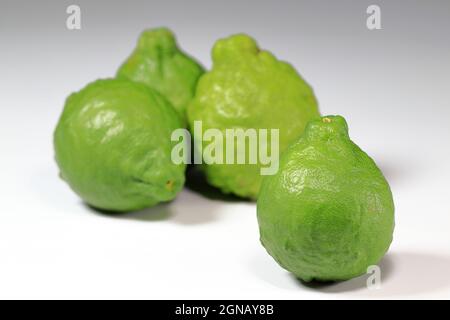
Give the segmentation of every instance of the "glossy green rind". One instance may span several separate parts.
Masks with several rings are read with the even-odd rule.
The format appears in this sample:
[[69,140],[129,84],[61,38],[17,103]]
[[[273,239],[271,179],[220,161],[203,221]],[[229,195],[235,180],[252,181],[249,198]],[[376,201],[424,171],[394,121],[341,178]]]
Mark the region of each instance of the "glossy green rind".
[[[317,101],[311,88],[290,64],[276,59],[271,53],[260,49],[254,39],[244,34],[239,34],[217,41],[212,51],[213,65],[212,70],[201,77],[193,100],[188,108],[188,118],[191,130],[194,125],[194,121],[201,121],[204,132],[208,129],[218,129],[225,135],[225,129],[279,129],[279,152],[284,151],[290,143],[296,140],[302,133],[308,121],[319,116]],[[231,193],[246,198],[256,199],[259,191],[262,178],[261,171],[261,161],[256,164],[215,164],[202,166],[210,184],[219,188],[225,193]],[[199,146],[202,142],[199,137],[195,137]],[[211,142],[203,142],[203,149]],[[270,143],[267,151],[271,154]],[[234,153],[238,153],[237,146]]]
[[156,92],[144,85],[125,80],[109,79],[95,81],[79,91],[69,96],[54,134],[54,143],[56,158],[62,177],[79,196],[92,206],[104,210],[121,212],[138,210],[153,206],[161,202],[172,200],[181,189],[185,180],[184,173],[186,165],[174,165],[171,160],[172,143],[170,139],[173,130],[182,127],[181,120],[168,101]]
[[144,31],[140,36],[136,47],[128,59],[122,64],[117,73],[117,78],[127,79],[143,83],[157,91],[169,100],[184,121],[186,121],[186,107],[194,95],[196,86],[199,78],[204,72],[203,67],[192,58],[179,49],[174,35],[168,28],[158,28]]
[[304,281],[318,280],[325,281],[346,280],[366,273],[369,266],[377,264],[387,251],[393,238],[394,222],[394,204],[390,188],[382,173],[371,158],[349,139],[346,120],[339,116],[329,116],[309,123],[303,136],[286,151],[281,160],[279,172],[275,175],[266,177],[263,183],[257,205],[261,241],[268,252],[280,265]]

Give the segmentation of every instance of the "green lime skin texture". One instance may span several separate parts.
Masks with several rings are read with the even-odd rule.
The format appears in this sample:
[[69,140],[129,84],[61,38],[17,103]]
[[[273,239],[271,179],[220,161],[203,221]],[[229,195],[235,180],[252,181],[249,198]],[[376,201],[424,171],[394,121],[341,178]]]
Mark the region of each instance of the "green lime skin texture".
[[180,50],[177,44],[174,34],[168,28],[158,28],[144,31],[140,36],[136,47],[129,58],[122,64],[117,73],[117,78],[127,79],[143,83],[162,94],[174,107],[183,119],[186,120],[186,107],[194,95],[196,86],[199,78],[204,72],[203,67],[192,58]]
[[[271,53],[260,49],[254,39],[244,34],[238,34],[217,41],[212,51],[213,66],[211,71],[204,74],[199,81],[195,96],[188,108],[188,117],[190,128],[194,126],[194,121],[202,121],[203,130],[214,128],[219,130],[225,135],[225,129],[279,129],[279,151],[281,152],[301,135],[308,121],[320,116],[315,96],[311,87],[307,84],[290,64],[279,60]],[[203,167],[207,179],[210,184],[221,189],[225,193],[231,193],[244,198],[256,199],[259,191],[262,178],[260,170],[261,162],[259,158],[257,164],[211,164]],[[210,143],[203,142],[203,149]],[[238,151],[235,144],[235,155]],[[268,148],[270,154],[270,142]]]
[[72,94],[67,98],[63,112],[54,134],[54,145],[61,176],[85,202],[96,208],[114,212],[134,211],[153,206],[161,202],[173,200],[184,184],[185,165],[174,165],[171,160],[172,143],[170,138],[172,131],[182,126],[178,115],[168,101],[156,92],[144,85],[125,80],[107,79],[93,82],[78,92]]
[[347,123],[342,116],[327,116],[309,123],[303,136],[289,148],[280,160],[280,169],[276,175],[266,177],[263,182],[257,205],[257,210],[261,241],[268,252],[281,266],[304,281],[333,281],[346,280],[366,273],[369,266],[377,264],[387,251],[392,241],[394,226],[394,205],[391,190],[382,173],[371,158],[349,139]]

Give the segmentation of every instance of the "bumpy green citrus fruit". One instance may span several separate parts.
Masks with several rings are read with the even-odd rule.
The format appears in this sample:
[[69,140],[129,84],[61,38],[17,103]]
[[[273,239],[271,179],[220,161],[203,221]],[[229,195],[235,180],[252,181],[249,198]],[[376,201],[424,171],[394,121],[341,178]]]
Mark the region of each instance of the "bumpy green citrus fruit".
[[194,95],[197,82],[204,70],[195,60],[184,53],[178,48],[174,34],[167,28],[145,30],[141,35],[138,41],[137,46],[131,55],[118,70],[117,77],[144,83],[157,91],[169,100],[184,120],[186,117],[185,113],[187,105]]
[[172,143],[170,138],[173,130],[181,127],[181,122],[176,112],[166,100],[156,92],[144,85],[125,80],[110,79],[93,82],[80,91],[69,96],[54,135],[56,158],[62,177],[71,187],[78,194],[89,204],[97,208],[114,211],[129,211],[142,209],[174,198],[183,186],[185,166],[173,164],[171,160]]
[[394,205],[389,185],[372,159],[350,140],[346,121],[341,116],[330,116],[311,122],[298,142],[294,143],[281,158],[280,169],[276,175],[265,177],[257,204],[258,218],[262,243],[273,258],[283,267],[305,281],[317,280],[324,281],[345,280],[366,273],[368,266],[377,264],[389,248],[392,238],[394,226]]
[[[279,129],[279,151],[281,152],[292,142],[300,136],[309,120],[319,116],[316,99],[311,88],[300,76],[290,64],[277,60],[270,52],[259,49],[255,40],[244,34],[239,34],[217,41],[212,51],[213,67],[211,71],[203,75],[199,81],[194,99],[188,107],[188,120],[192,130],[195,121],[201,121],[203,130],[218,129],[225,135],[226,129]],[[219,188],[226,193],[233,193],[241,197],[256,198],[259,191],[262,176],[260,171],[261,161],[256,164],[250,164],[248,160],[245,164],[212,164],[204,167],[209,183]],[[239,151],[236,143],[234,153],[247,152],[246,159],[248,159],[248,149]],[[211,143],[203,141],[203,149]],[[271,150],[269,143],[268,148],[269,155]],[[227,153],[224,145],[223,154]],[[201,138],[196,136],[196,141]],[[199,146],[202,141],[197,141]]]

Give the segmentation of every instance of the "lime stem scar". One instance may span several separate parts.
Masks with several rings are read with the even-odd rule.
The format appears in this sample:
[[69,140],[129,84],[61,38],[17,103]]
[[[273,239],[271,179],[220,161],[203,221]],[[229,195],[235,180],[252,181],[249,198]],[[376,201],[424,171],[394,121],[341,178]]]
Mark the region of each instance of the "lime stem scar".
[[166,183],[166,188],[170,191],[172,191],[174,183],[172,180],[168,180]]

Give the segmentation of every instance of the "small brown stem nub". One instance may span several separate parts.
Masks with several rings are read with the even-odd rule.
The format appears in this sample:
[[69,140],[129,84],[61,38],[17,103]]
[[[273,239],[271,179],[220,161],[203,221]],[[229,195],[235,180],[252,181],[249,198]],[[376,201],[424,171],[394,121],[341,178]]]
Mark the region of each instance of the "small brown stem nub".
[[174,183],[172,180],[168,180],[166,183],[166,188],[170,191],[172,191]]

